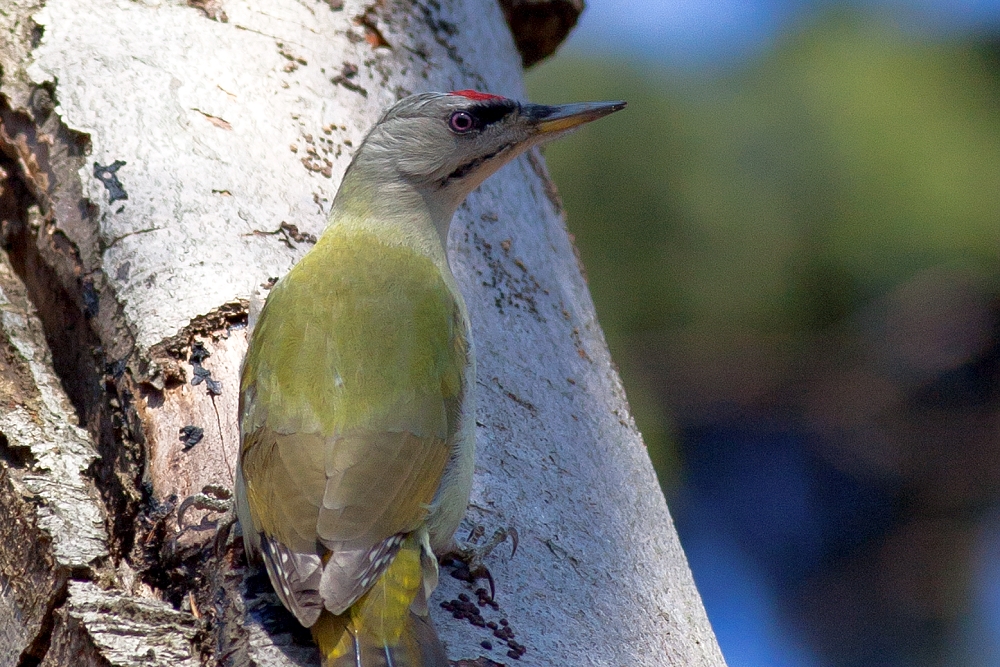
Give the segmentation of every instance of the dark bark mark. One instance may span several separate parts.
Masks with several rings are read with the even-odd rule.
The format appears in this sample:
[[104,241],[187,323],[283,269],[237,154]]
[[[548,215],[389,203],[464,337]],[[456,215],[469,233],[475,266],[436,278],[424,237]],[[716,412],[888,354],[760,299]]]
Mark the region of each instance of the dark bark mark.
[[500,0],[500,5],[522,59],[522,64],[526,68],[554,53],[576,23],[584,8],[584,0]]

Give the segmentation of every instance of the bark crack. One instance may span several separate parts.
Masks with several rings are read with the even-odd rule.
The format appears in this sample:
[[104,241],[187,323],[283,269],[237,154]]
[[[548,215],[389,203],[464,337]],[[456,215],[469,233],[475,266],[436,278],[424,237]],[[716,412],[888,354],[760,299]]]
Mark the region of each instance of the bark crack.
[[123,240],[130,237],[142,234],[154,232],[163,230],[163,228],[154,226],[155,227],[150,227],[131,231],[113,238],[111,241],[106,244],[105,249],[109,249],[113,247]]

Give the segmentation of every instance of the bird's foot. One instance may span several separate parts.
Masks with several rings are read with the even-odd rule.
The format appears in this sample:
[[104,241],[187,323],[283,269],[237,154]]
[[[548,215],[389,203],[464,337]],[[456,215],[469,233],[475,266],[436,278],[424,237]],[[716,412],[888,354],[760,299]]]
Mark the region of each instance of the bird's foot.
[[[178,507],[176,516],[177,532],[170,540],[170,546],[175,550],[181,550],[180,542],[203,544],[205,539],[191,535],[207,531],[214,531],[215,553],[220,553],[228,542],[231,530],[236,522],[232,492],[227,488],[217,485],[206,485],[201,492],[185,498]],[[188,513],[199,510],[203,512],[198,523],[187,523],[185,518]]]
[[491,537],[481,545],[477,543],[485,533],[485,529],[478,524],[470,533],[466,543],[458,546],[447,555],[444,560],[450,560],[453,567],[451,577],[473,584],[480,579],[486,579],[490,586],[490,601],[495,597],[495,583],[492,575],[483,561],[501,544],[509,538],[512,543],[512,557],[516,552],[519,540],[517,531],[514,527],[497,529]]
[[156,521],[143,537],[143,547],[151,553],[157,553],[160,564],[175,566],[193,557],[214,540],[215,550],[219,554],[219,543],[225,544],[235,519],[235,514],[232,510],[231,491],[221,486],[207,485],[198,493],[186,498],[178,505],[175,496],[160,502],[150,501],[155,509],[150,514],[150,520]]
[[207,514],[203,516],[199,524],[185,526],[184,519],[185,515],[189,510],[194,509],[223,514],[228,513],[233,507],[232,493],[229,489],[216,485],[206,485],[201,492],[188,497],[182,502],[177,511],[177,525],[182,530],[200,530],[213,529],[218,526],[218,521],[210,521]]

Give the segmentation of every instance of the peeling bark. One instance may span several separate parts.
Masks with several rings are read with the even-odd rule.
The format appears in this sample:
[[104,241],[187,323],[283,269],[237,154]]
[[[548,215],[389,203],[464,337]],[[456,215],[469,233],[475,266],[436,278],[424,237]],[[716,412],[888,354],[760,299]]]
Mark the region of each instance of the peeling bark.
[[[0,265],[4,345],[0,371],[0,664],[316,665],[310,638],[278,604],[264,574],[246,565],[238,533],[225,511],[235,463],[237,382],[251,300],[302,256],[321,232],[342,172],[367,129],[390,102],[413,91],[476,88],[522,98],[521,59],[500,7],[491,0],[356,1],[276,0],[7,2],[0,26],[0,232],[10,263]],[[516,528],[521,541],[515,558],[503,545],[487,560],[498,587],[495,601],[446,569],[431,612],[455,664],[724,665],[595,316],[555,190],[536,152],[505,168],[469,198],[453,224],[448,256],[468,301],[479,365],[477,465],[472,504],[462,530]]]
[[196,667],[202,663],[196,649],[196,640],[199,630],[197,621],[191,614],[180,612],[157,600],[105,590],[89,582],[71,581],[69,585],[67,598],[57,611],[51,644],[40,667],[103,667],[107,665],[127,667]]
[[104,521],[104,506],[86,472],[97,456],[89,435],[76,425],[76,416],[54,373],[42,328],[21,284],[4,256],[0,256],[0,629],[0,664],[18,664],[24,656],[41,658],[46,650],[53,609],[62,597],[69,576],[106,576],[107,540]]

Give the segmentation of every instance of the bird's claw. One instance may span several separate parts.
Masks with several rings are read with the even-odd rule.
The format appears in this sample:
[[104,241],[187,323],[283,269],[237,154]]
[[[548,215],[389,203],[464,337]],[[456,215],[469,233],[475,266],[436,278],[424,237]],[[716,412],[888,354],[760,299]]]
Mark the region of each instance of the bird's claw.
[[220,513],[225,513],[230,511],[233,505],[232,494],[228,489],[215,485],[206,485],[201,492],[188,497],[182,502],[177,511],[177,525],[182,531],[189,529],[200,530],[208,527],[213,528],[217,525],[213,522],[208,522],[212,525],[206,524],[207,516],[203,518],[200,525],[184,526],[184,517],[186,512],[191,509],[197,509]]
[[491,573],[484,563],[485,559],[501,544],[510,538],[512,543],[512,557],[516,552],[519,540],[517,531],[514,527],[497,529],[488,541],[480,547],[477,542],[484,535],[485,531],[482,526],[477,525],[470,533],[466,545],[460,546],[449,554],[454,568],[451,573],[452,577],[473,584],[480,579],[486,579],[490,586],[490,599],[495,598],[495,582]]

